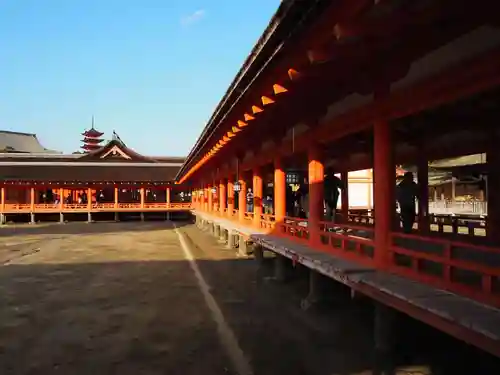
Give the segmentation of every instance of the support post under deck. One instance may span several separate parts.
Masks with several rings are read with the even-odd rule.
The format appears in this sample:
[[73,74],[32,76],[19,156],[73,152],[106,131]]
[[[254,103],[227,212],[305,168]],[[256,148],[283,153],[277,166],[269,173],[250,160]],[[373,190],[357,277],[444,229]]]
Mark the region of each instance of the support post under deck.
[[264,249],[260,244],[254,243],[253,245],[253,249],[252,249],[254,257],[258,265],[260,266],[263,264],[264,260]]
[[376,301],[374,316],[374,335],[375,373],[382,374],[392,374],[392,365],[391,360],[395,339],[395,330],[394,332],[396,317],[396,312],[391,308]]
[[247,255],[248,257],[248,246],[246,238],[244,236],[240,235],[239,238],[238,255],[246,257]]
[[323,281],[321,275],[316,271],[312,269],[309,269],[309,289],[308,294],[301,302],[301,309],[306,310],[320,302],[322,293],[322,287],[321,282]]
[[230,249],[234,249],[236,246],[236,237],[234,233],[232,231],[228,230],[227,233],[227,247]]
[[279,254],[276,254],[276,256],[274,266],[274,277],[276,281],[281,282],[285,282],[287,278],[287,258]]

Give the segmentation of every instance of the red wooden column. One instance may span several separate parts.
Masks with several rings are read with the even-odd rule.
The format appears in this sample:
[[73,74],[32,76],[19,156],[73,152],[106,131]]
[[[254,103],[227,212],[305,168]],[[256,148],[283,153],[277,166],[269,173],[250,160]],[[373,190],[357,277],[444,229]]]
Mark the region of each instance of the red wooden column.
[[[1,213],[4,213],[5,211],[6,192],[6,189],[3,185],[1,188],[1,196],[0,209]],[[3,224],[2,222],[1,224]]]
[[213,195],[212,189],[212,185],[208,183],[206,191],[208,195],[207,199],[208,203],[208,212],[212,212],[214,208]]
[[421,152],[417,161],[417,167],[418,193],[418,228],[419,232],[424,234],[429,233],[430,229],[429,212],[429,192],[428,169],[428,162],[425,153]]
[[142,187],[140,189],[140,207],[142,210],[145,206],[145,189],[146,188]]
[[309,148],[308,157],[308,170],[309,192],[309,216],[308,220],[309,238],[312,245],[316,245],[321,243],[320,232],[320,223],[323,219],[324,213],[324,167],[321,152],[317,144]]
[[245,221],[245,214],[247,210],[246,199],[247,184],[245,179],[244,176],[243,172],[240,172],[239,180],[240,188],[241,188],[238,195],[238,209],[239,209],[238,213],[239,221],[242,223],[246,222]]
[[33,212],[34,212],[35,204],[35,189],[36,188],[32,187],[30,189],[30,211]]
[[[171,189],[172,188],[168,187],[166,189],[166,198],[167,208],[171,207],[170,206],[171,198]],[[193,200],[193,196],[192,194],[192,198]]]
[[114,188],[114,208],[117,209],[118,207],[119,193],[118,188],[116,185]]
[[195,207],[198,211],[200,209],[200,205],[201,199],[200,195],[200,191],[197,187],[197,189],[193,191],[193,194],[195,201],[194,200]]
[[260,227],[260,222],[263,211],[262,207],[263,191],[263,181],[260,168],[254,168],[253,171],[253,193],[254,197],[253,204],[253,211],[254,215],[253,222],[256,227]]
[[226,195],[226,185],[224,180],[220,180],[219,185],[219,211],[222,215],[223,214],[227,204]]
[[207,199],[205,192],[205,188],[204,184],[202,184],[200,190],[200,194],[201,198],[200,201],[200,209],[201,211],[205,211],[206,209],[206,197]]
[[59,194],[60,200],[59,202],[60,210],[62,213],[64,206],[64,198],[63,193],[64,195],[64,190],[61,186],[59,189]]
[[280,159],[276,159],[274,162],[274,199],[274,210],[275,218],[276,222],[283,222],[286,215],[286,176],[284,168]]
[[232,217],[234,208],[234,184],[232,178],[233,177],[229,177],[227,184],[227,213],[228,217]]
[[341,193],[341,204],[342,220],[346,223],[348,223],[349,219],[349,190],[348,171],[345,171],[341,173],[341,180],[344,187],[344,189]]
[[377,267],[384,268],[388,266],[388,260],[387,256],[391,241],[392,224],[395,211],[395,165],[393,159],[391,132],[389,121],[381,119],[374,123],[374,189],[375,211],[375,249],[374,260]]

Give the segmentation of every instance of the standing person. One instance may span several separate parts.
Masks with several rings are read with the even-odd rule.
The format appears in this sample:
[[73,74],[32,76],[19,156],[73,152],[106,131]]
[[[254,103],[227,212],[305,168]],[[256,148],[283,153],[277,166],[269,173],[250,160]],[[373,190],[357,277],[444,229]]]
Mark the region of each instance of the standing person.
[[418,191],[418,185],[414,181],[412,172],[406,172],[403,177],[402,181],[397,185],[397,200],[399,204],[400,210],[400,217],[403,227],[403,233],[412,233],[413,225],[415,221],[416,213],[416,202]]
[[341,191],[344,191],[346,187],[345,188],[344,184],[341,179],[338,178],[332,170],[328,170],[324,180],[324,194],[326,209],[326,214],[327,220],[331,221],[335,221],[336,213],[336,209]]
[[303,219],[307,219],[308,218],[309,208],[309,186],[308,181],[306,177],[304,177],[303,182],[300,186],[298,192],[299,203],[300,209],[299,217]]
[[250,213],[254,211],[253,204],[254,195],[251,188],[248,188],[247,191],[246,195],[247,211],[248,212]]

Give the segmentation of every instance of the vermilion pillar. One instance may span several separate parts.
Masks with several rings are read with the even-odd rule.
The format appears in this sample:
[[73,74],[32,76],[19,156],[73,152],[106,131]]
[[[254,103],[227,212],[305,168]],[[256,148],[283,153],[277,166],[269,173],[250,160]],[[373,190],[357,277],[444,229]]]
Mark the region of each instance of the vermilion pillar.
[[247,210],[246,203],[246,197],[247,185],[245,180],[243,174],[240,174],[239,179],[239,183],[241,188],[238,195],[238,202],[239,212],[238,210],[239,221],[243,223],[245,220],[245,214]]
[[90,212],[92,208],[92,190],[89,186],[89,188],[87,188],[87,198],[88,196],[87,205],[88,211]]
[[[0,210],[2,213],[5,212],[5,208],[6,194],[6,189],[5,187],[1,187],[1,197]],[[62,202],[62,199],[61,200]]]
[[345,223],[347,223],[349,219],[349,200],[348,171],[345,171],[341,173],[341,181],[344,187],[344,189],[341,194],[341,205],[342,219],[343,219]]
[[424,153],[421,153],[417,162],[417,168],[418,190],[419,188],[418,197],[418,228],[419,232],[426,234],[430,231],[429,210],[429,201],[428,162],[426,157]]
[[253,221],[255,226],[260,227],[260,222],[263,211],[262,207],[263,189],[263,182],[261,173],[260,169],[256,168],[253,171],[253,193],[254,197],[253,204],[253,208],[254,216]]
[[324,167],[322,157],[319,147],[315,145],[308,151],[308,170],[309,192],[309,212],[308,225],[310,240],[312,244],[318,244],[321,242],[320,235],[320,221],[322,221],[324,212]]
[[60,198],[59,203],[59,209],[62,213],[64,205],[64,200],[63,196],[64,192],[64,190],[62,187],[58,189],[58,193]]
[[34,211],[35,203],[35,190],[32,186],[32,188],[30,188],[30,207],[32,213]]
[[116,185],[114,188],[114,208],[117,209],[118,207],[118,201],[119,195],[118,188]]
[[232,218],[234,207],[234,184],[231,177],[228,179],[227,188],[227,215]]
[[391,241],[392,222],[395,212],[395,165],[393,160],[391,132],[389,121],[384,120],[375,121],[374,128],[374,188],[375,210],[375,251],[374,260],[377,267],[383,268],[387,266],[388,262],[387,256]]
[[274,208],[275,218],[276,222],[283,222],[286,215],[286,176],[282,162],[279,158],[274,161]]
[[221,180],[219,184],[219,211],[222,215],[223,214],[227,204],[226,197],[226,188],[225,181],[223,180]]
[[[168,187],[166,189],[166,200],[167,206],[170,206],[171,198],[171,189],[172,188]],[[192,200],[193,198],[193,193],[192,195]]]
[[214,208],[213,196],[212,187],[210,183],[208,186],[207,184],[207,190],[206,190],[208,195],[207,199],[208,203],[208,212],[212,212]]
[[204,184],[203,194],[204,200],[203,198],[204,204],[204,211],[207,212],[209,211],[209,192],[208,185]]
[[143,208],[145,207],[145,191],[144,187],[141,187],[140,190],[140,207]]

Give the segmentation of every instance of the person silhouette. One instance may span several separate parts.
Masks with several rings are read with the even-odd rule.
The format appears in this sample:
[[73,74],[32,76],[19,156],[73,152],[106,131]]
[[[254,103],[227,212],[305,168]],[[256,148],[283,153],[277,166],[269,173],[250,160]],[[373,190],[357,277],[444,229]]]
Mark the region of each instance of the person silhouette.
[[327,220],[331,221],[335,221],[336,213],[336,209],[341,191],[345,190],[345,186],[341,179],[336,176],[333,170],[328,170],[325,176],[324,181],[324,199],[326,207],[326,216]]
[[404,233],[411,233],[414,225],[416,214],[416,200],[418,197],[418,185],[414,181],[412,172],[406,172],[403,177],[402,181],[397,185],[397,199],[400,209],[400,219],[402,223]]

